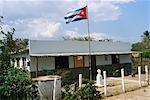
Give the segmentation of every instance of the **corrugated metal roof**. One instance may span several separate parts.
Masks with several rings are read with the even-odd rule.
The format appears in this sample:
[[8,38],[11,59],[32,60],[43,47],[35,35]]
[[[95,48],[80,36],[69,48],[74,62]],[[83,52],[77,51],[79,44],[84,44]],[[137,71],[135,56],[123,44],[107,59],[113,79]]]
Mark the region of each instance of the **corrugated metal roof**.
[[[29,54],[32,56],[43,56],[41,55],[50,56],[54,56],[59,55],[57,56],[66,55],[89,55],[89,45],[88,41],[44,41],[34,40],[30,40],[30,42],[29,49],[30,47]],[[97,54],[107,54],[124,53],[130,53],[131,51],[131,47],[130,43],[120,42],[102,42],[96,41],[92,41],[90,42],[91,46],[91,53],[92,55]]]

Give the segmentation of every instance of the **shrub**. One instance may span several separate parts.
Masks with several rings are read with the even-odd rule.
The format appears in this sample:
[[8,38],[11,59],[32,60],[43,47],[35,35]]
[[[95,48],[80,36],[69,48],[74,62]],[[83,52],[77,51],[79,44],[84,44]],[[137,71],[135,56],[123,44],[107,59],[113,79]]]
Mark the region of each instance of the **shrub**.
[[2,81],[3,82],[1,87],[0,88],[0,94],[1,98],[6,99],[14,99],[18,98],[21,99],[26,98],[26,99],[28,98],[29,99],[38,97],[38,93],[37,88],[33,82],[32,81],[30,77],[30,74],[26,71],[21,69],[15,68],[10,68],[4,71],[2,77],[1,75]]
[[57,75],[61,76],[62,81],[62,85],[66,85],[64,84],[69,83],[71,82],[68,82],[71,74],[70,70],[63,68],[65,69],[59,69],[47,71],[44,72],[48,74],[45,75]]
[[96,100],[96,97],[100,97],[100,93],[95,91],[97,90],[96,89],[93,82],[89,80],[86,80],[82,82],[86,84],[84,84],[83,83],[82,88],[77,87],[76,83],[74,84],[64,86],[64,90],[62,90],[62,94],[63,100],[85,100],[89,99],[92,100]]
[[142,55],[142,57],[146,58],[150,58],[150,51],[144,51]]
[[115,76],[120,76],[120,74],[119,69],[115,69],[113,70],[112,71],[112,75]]

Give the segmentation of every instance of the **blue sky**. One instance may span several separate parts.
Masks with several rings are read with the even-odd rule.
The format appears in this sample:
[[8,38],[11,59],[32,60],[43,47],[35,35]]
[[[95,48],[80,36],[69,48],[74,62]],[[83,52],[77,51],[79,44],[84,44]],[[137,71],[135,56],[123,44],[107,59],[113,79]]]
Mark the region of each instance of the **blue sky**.
[[6,30],[12,27],[16,28],[15,37],[23,38],[49,40],[62,40],[63,35],[64,36],[73,37],[86,36],[87,34],[87,22],[86,20],[75,22],[73,22],[69,24],[65,24],[64,16],[68,11],[82,7],[88,4],[89,13],[90,31],[91,36],[96,38],[97,39],[108,39],[108,38],[119,41],[132,42],[136,42],[141,40],[141,36],[144,31],[150,29],[150,0],[1,0],[0,3],[0,15],[4,16],[4,20],[5,24],[3,26]]

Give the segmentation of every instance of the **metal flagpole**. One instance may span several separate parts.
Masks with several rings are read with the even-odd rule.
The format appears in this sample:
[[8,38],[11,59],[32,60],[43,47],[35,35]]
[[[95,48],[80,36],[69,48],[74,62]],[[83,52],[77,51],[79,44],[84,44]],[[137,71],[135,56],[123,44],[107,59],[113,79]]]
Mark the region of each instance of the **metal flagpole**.
[[90,36],[89,23],[88,8],[88,4],[87,7],[87,20],[88,32],[88,43],[89,55],[89,70],[90,80],[92,80],[92,75],[91,62],[91,47],[90,38],[91,40]]

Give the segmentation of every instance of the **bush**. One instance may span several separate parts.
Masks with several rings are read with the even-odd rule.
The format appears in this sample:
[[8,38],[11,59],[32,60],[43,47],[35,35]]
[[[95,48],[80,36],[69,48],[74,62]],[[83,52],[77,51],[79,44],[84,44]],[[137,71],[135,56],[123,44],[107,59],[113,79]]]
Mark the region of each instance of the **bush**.
[[30,74],[26,71],[21,69],[15,68],[10,68],[6,70],[4,70],[2,77],[1,75],[2,81],[2,86],[0,86],[0,97],[4,99],[14,99],[18,98],[21,99],[26,98],[26,99],[28,98],[29,99],[38,97],[38,93],[37,88],[33,82],[32,81],[30,77]]
[[63,85],[67,84],[65,83],[71,83],[69,82],[68,81],[70,77],[71,73],[68,69],[63,68],[65,69],[58,69],[47,71],[43,71],[47,74],[45,75],[57,75],[61,76],[62,84]]
[[150,51],[144,51],[142,55],[143,58],[150,58]]
[[64,91],[63,89],[62,94],[63,100],[85,100],[89,99],[92,100],[96,100],[96,97],[100,97],[100,93],[95,91],[97,90],[96,89],[93,82],[94,81],[86,80],[82,82],[86,84],[84,84],[83,83],[82,88],[77,87],[77,84],[76,83],[71,85],[68,85],[64,86]]
[[115,69],[113,70],[112,71],[112,75],[115,76],[120,76],[120,72],[119,69]]

